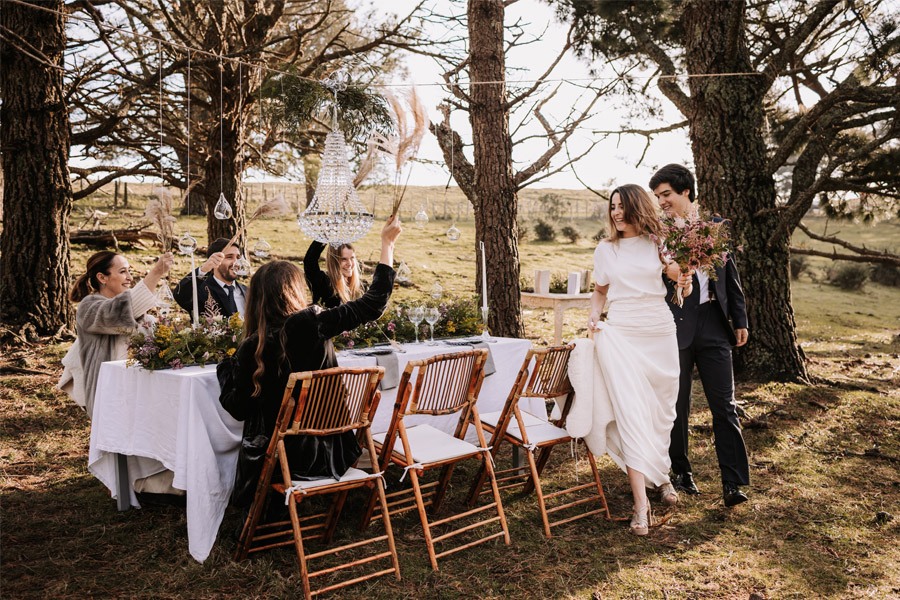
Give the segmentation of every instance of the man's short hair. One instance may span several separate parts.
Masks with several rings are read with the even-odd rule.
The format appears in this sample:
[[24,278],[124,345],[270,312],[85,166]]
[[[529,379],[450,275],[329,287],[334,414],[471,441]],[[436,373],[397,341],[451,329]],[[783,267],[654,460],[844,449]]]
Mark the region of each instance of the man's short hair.
[[206,254],[207,258],[208,258],[213,254],[217,252],[222,252],[228,244],[229,240],[225,238],[219,238],[209,244]]
[[681,194],[687,189],[689,193],[689,201],[695,202],[695,179],[690,170],[683,166],[678,164],[668,164],[657,171],[651,178],[649,184],[651,191],[655,190],[659,186],[664,183],[668,183],[676,193]]

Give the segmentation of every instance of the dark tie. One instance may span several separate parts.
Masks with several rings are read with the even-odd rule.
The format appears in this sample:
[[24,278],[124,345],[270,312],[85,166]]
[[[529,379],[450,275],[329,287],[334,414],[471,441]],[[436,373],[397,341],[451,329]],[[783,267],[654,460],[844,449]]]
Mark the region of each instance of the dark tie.
[[225,309],[227,312],[226,317],[229,317],[235,313],[237,309],[234,297],[234,285],[224,285],[227,292],[227,296],[225,304]]

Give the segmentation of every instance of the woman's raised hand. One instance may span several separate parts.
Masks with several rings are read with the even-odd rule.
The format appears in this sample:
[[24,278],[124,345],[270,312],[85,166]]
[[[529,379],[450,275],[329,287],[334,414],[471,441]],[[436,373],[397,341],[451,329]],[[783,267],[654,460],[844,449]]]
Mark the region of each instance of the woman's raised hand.
[[174,262],[174,257],[170,251],[159,256],[156,262],[150,270],[144,280],[145,285],[153,291],[155,289],[160,279],[164,278],[168,273]]
[[393,267],[393,259],[394,243],[399,236],[402,230],[399,217],[395,215],[390,215],[381,232],[382,246],[381,250],[380,263]]
[[399,216],[391,215],[386,222],[381,232],[381,236],[383,243],[394,243],[402,231],[402,229]]

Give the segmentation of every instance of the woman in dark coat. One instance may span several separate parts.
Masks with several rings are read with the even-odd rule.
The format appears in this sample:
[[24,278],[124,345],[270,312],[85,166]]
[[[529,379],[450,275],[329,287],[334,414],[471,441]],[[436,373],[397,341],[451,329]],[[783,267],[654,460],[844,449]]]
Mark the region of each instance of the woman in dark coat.
[[[233,360],[220,363],[218,371],[221,388],[220,404],[236,419],[245,422],[232,502],[238,507],[251,504],[268,442],[273,434],[289,373],[331,368],[337,365],[331,338],[378,318],[384,311],[393,288],[394,272],[392,268],[394,243],[401,231],[399,219],[392,216],[383,227],[381,256],[368,291],[360,298],[329,309],[307,304],[301,270],[287,261],[273,261],[261,267],[251,279],[246,310],[245,337]],[[290,459],[292,476],[296,478],[339,477],[355,463],[361,452],[353,431],[333,436],[323,442],[313,438],[292,439],[286,448]]]

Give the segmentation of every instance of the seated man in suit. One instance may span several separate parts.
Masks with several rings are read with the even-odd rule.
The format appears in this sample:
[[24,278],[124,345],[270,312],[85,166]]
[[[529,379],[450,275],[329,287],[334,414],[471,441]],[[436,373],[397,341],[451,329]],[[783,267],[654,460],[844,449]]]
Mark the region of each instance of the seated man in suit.
[[[228,317],[237,312],[243,317],[246,300],[246,286],[236,281],[237,277],[233,269],[234,263],[240,255],[239,249],[234,245],[226,247],[228,240],[220,237],[210,244],[207,250],[207,259],[197,270],[198,306],[199,313],[203,313],[208,297],[212,297],[223,316]],[[193,306],[191,273],[188,273],[175,287],[173,294],[177,303],[188,312],[192,312]]]
[[[716,280],[712,280],[702,271],[693,275],[693,291],[680,306],[670,301],[669,306],[676,322],[681,370],[681,376],[669,451],[673,472],[672,483],[677,490],[692,494],[700,493],[693,479],[691,463],[688,458],[688,422],[691,404],[692,375],[696,365],[711,412],[715,446],[722,479],[724,504],[729,507],[746,501],[747,497],[740,487],[749,484],[748,458],[736,409],[732,362],[732,348],[746,344],[748,339],[748,323],[743,292],[733,255],[729,254],[725,265],[716,269]],[[672,217],[685,217],[696,210],[694,176],[686,167],[671,163],[657,171],[650,180],[650,186],[664,212]],[[673,298],[674,287],[665,277],[669,289],[668,298]]]

